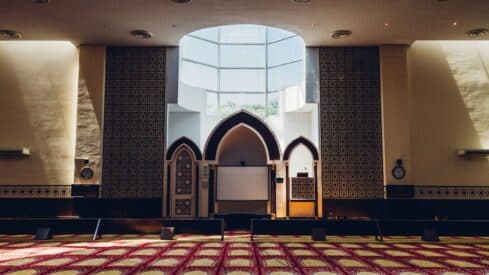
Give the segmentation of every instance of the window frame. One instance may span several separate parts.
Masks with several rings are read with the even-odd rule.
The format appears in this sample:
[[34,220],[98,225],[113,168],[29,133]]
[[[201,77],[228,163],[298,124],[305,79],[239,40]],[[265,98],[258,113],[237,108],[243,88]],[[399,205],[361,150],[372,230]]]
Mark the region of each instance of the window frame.
[[[217,41],[210,40],[199,36],[196,34],[200,30],[184,35],[196,39],[204,42],[211,43],[217,46],[217,66],[193,60],[183,56],[183,52],[181,52],[180,62],[184,61],[212,68],[217,70],[217,90],[203,88],[207,93],[209,92],[217,94],[218,113],[221,114],[221,95],[236,94],[265,94],[265,100],[264,104],[265,110],[265,117],[269,116],[269,94],[280,92],[282,90],[271,90],[269,87],[270,70],[280,67],[296,63],[303,62],[304,71],[303,72],[303,76],[305,79],[305,45],[303,45],[304,50],[304,54],[301,59],[296,59],[282,63],[273,65],[273,66],[269,64],[269,57],[270,45],[272,45],[296,38],[300,38],[303,43],[302,38],[296,34],[290,32],[290,35],[274,41],[269,41],[269,32],[275,28],[267,26],[256,25],[256,27],[265,27],[265,38],[264,43],[230,42],[221,42],[221,36],[222,28],[232,26],[231,24],[226,26],[212,27],[217,29]],[[265,67],[230,67],[222,66],[221,57],[221,46],[263,46],[265,49]],[[264,81],[264,89],[261,91],[235,90],[224,90],[221,86],[222,70],[264,70],[265,74]],[[279,30],[283,32],[287,30]]]

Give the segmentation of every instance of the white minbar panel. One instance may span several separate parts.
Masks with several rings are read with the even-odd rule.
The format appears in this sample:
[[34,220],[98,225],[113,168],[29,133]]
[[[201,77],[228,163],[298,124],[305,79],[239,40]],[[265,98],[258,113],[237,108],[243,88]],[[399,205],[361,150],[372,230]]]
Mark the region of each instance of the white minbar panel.
[[217,168],[217,200],[234,200],[232,201],[241,200],[268,200],[268,166],[262,166],[246,167],[240,166],[222,166]]

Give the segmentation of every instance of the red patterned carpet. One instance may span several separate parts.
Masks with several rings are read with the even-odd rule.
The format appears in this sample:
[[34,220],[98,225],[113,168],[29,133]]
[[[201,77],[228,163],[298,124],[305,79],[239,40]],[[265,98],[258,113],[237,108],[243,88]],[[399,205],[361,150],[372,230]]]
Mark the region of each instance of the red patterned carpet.
[[389,238],[383,243],[373,241],[371,237],[331,237],[325,242],[311,242],[308,237],[262,237],[254,242],[248,241],[247,235],[229,234],[225,242],[217,241],[218,237],[180,236],[178,241],[160,241],[155,235],[117,235],[105,236],[102,240],[91,242],[87,236],[60,235],[49,241],[33,241],[31,236],[0,236],[0,273],[20,275],[49,274],[101,274],[105,275],[136,274],[154,275],[165,274],[232,274],[236,275],[253,274],[315,274],[320,275],[343,274],[402,274],[406,275],[421,274],[489,274],[489,238],[446,238],[440,243],[422,243],[416,238]]

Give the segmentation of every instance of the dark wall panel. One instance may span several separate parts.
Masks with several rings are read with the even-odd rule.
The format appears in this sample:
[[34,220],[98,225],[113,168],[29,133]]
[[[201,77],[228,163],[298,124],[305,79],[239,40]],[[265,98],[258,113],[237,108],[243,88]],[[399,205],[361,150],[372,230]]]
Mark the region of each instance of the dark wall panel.
[[380,86],[379,57],[379,47],[325,47],[319,49],[320,83],[320,113],[321,135],[322,180],[323,198],[383,198],[383,173]]
[[109,198],[162,198],[163,173],[165,114],[165,47],[108,47],[106,55],[106,77],[104,115],[102,197]]

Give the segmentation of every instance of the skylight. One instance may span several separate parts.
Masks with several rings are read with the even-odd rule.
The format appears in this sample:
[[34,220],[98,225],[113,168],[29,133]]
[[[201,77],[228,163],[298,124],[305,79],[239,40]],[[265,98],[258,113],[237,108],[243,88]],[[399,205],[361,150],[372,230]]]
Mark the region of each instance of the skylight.
[[183,37],[180,43],[180,80],[184,87],[201,89],[207,93],[207,113],[223,116],[240,109],[245,109],[262,117],[278,114],[278,94],[292,87],[302,85],[304,80],[304,41],[297,35],[288,31],[260,25],[229,25],[204,29],[193,32]]

